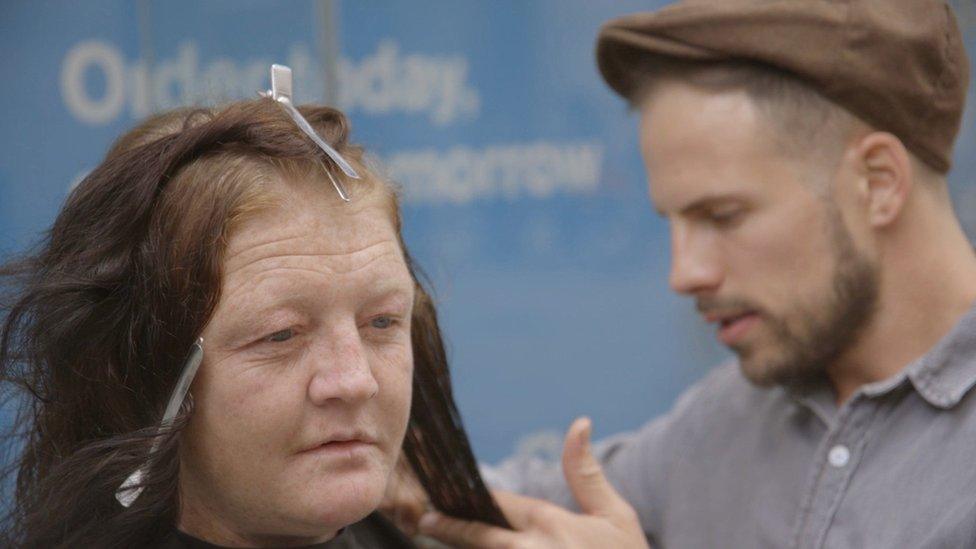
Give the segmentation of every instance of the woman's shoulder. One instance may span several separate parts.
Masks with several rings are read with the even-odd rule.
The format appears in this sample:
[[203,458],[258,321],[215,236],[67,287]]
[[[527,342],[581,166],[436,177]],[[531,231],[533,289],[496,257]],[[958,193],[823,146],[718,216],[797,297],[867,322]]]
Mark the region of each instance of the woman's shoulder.
[[346,528],[342,535],[331,541],[324,547],[328,549],[393,548],[412,548],[416,547],[408,537],[391,522],[378,512],[374,512],[361,521]]
[[[362,520],[347,527],[335,538],[326,542],[294,549],[412,549],[416,547],[408,537],[378,512],[374,512]],[[169,536],[162,540],[156,545],[156,549],[227,549],[223,546],[215,545],[199,539],[174,529]]]

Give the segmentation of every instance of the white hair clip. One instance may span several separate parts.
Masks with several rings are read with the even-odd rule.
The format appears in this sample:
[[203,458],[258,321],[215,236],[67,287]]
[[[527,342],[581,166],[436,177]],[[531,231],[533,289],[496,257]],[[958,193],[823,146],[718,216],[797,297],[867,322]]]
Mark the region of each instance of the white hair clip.
[[[163,417],[157,430],[157,434],[163,429],[171,425],[184,400],[186,395],[203,359],[203,339],[199,338],[194,344],[185,362],[180,376],[167,404]],[[158,449],[160,439],[158,435],[154,440],[145,463],[126,478],[115,493],[116,498],[122,506],[128,508],[141,494],[144,488],[140,485],[146,474],[152,456]]]
[[[292,70],[286,65],[272,64],[271,69],[271,79],[272,89],[265,92],[259,92],[259,95],[272,99],[284,107],[286,111],[302,131],[326,153],[338,166],[346,176],[355,179],[361,178],[356,171],[335,149],[319,136],[315,130],[296,108],[292,101]],[[348,202],[349,198],[343,186],[326,169],[326,173],[342,200]]]

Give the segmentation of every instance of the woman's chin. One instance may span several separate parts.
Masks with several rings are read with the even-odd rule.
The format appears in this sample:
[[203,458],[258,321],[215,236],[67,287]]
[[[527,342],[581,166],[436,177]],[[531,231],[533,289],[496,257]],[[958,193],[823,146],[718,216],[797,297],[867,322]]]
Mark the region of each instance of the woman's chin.
[[[307,545],[327,541],[343,528],[361,520],[378,508],[384,495],[388,478],[383,469],[368,467],[331,475],[314,475],[304,478],[302,483],[293,478],[276,486],[267,485],[257,491],[266,494],[263,499],[252,507],[263,507],[267,512],[261,513],[261,519],[251,516],[248,521],[239,516],[227,523],[229,531],[245,533],[245,537],[262,545],[282,546],[289,545]],[[180,522],[181,529],[208,541],[212,538],[196,524],[198,520],[188,520],[185,515],[192,508],[186,508]],[[220,543],[227,540],[215,539]]]
[[322,479],[317,482],[309,482],[304,489],[305,497],[301,498],[303,508],[299,513],[308,518],[310,522],[328,528],[341,528],[359,521],[378,508],[385,493],[388,476],[379,471],[357,471],[343,474],[337,477]]

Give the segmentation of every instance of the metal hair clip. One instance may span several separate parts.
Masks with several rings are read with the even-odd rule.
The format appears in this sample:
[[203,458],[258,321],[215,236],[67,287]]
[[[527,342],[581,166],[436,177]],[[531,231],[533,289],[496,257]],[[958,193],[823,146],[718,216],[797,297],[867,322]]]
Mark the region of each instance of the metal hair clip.
[[[163,417],[157,430],[157,434],[164,428],[170,426],[181,406],[203,359],[203,339],[199,338],[194,344],[184,364],[182,372],[172,393],[167,404]],[[138,469],[128,476],[115,493],[116,498],[122,506],[128,508],[142,493],[143,487],[139,486],[146,474],[152,455],[158,450],[159,442],[158,435],[154,440],[145,463]]]
[[[292,71],[288,66],[273,64],[271,68],[271,79],[272,89],[265,92],[258,92],[261,96],[270,98],[282,105],[293,120],[303,132],[323,150],[338,166],[346,176],[355,179],[361,178],[356,171],[335,149],[319,136],[315,130],[296,108],[292,102]],[[326,169],[326,173],[342,200],[348,202],[349,198],[343,186]]]

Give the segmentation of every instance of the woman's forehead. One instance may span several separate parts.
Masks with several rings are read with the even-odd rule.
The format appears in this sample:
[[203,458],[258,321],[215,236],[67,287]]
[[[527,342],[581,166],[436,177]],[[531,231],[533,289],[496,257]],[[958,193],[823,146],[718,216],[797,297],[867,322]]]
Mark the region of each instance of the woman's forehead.
[[270,245],[290,245],[308,253],[318,250],[323,253],[342,254],[364,248],[371,242],[398,238],[394,217],[394,207],[379,188],[359,196],[354,202],[346,203],[337,199],[333,190],[318,181],[291,182],[283,180],[270,183],[277,186],[273,191],[274,199],[267,205],[250,213],[245,220],[236,224],[228,239],[226,262],[231,262],[239,255]]
[[329,194],[334,194],[330,188],[316,189],[308,185],[288,186],[281,191],[283,198],[273,206],[258,212],[237,227],[230,236],[224,263],[224,278],[228,286],[241,284],[251,277],[269,276],[273,273],[291,272],[297,276],[300,271],[334,278],[343,275],[363,277],[396,276],[407,272],[399,237],[388,206],[372,196],[362,197],[358,203],[343,203],[337,206]]

